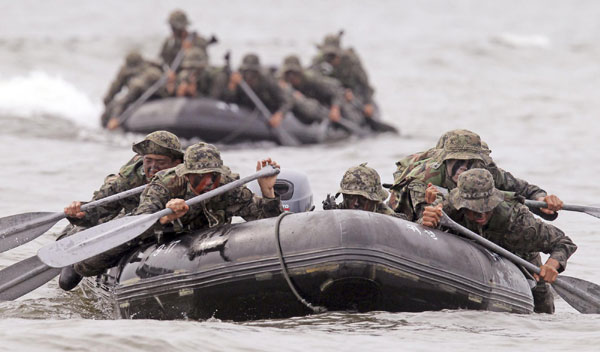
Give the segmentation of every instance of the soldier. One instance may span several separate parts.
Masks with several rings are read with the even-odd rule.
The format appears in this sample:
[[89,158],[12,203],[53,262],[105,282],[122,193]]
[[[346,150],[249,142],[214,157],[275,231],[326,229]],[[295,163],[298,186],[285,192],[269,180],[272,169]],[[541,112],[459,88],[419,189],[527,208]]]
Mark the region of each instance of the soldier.
[[138,51],[131,51],[126,57],[124,65],[119,70],[117,76],[111,84],[103,100],[105,107],[105,111],[102,116],[101,119],[102,126],[106,127],[110,117],[115,116],[114,107],[118,100],[114,100],[117,94],[123,91],[123,88],[127,88],[127,90],[135,90],[138,84],[138,79],[143,76],[146,72],[151,71],[159,70],[159,66],[155,63],[144,59]]
[[195,32],[189,33],[187,29],[189,22],[185,13],[180,10],[174,10],[169,16],[168,22],[172,31],[172,36],[169,37],[164,41],[159,55],[162,60],[167,66],[171,66],[176,56],[182,48],[187,48],[198,47],[208,58],[207,47],[208,45],[216,40],[214,38],[209,41]]
[[174,95],[180,97],[184,96],[191,97],[203,96],[206,97],[211,95],[214,80],[218,70],[208,67],[208,60],[205,54],[199,48],[192,48],[185,52],[181,67],[183,69],[178,73],[175,82],[167,82],[167,91],[170,95]]
[[280,72],[281,74],[282,86],[292,91],[293,109],[294,114],[301,122],[309,124],[316,121],[322,121],[328,119],[334,122],[338,122],[343,116],[359,123],[362,119],[353,107],[344,100],[343,95],[343,89],[338,81],[303,69],[298,57],[293,54],[285,58]]
[[[117,175],[112,174],[106,177],[104,183],[98,191],[94,192],[93,200],[97,200],[135,188],[148,183],[161,170],[171,168],[182,162],[183,154],[179,140],[174,134],[166,131],[158,131],[147,135],[145,139],[131,146],[136,155],[122,167]],[[139,203],[139,196],[132,196],[127,198],[90,209],[85,212],[81,211],[82,202],[74,201],[64,209],[67,218],[74,227],[68,227],[63,235],[58,239],[68,236],[85,228],[94,226],[113,219],[118,216],[129,213],[136,209]],[[59,282],[63,289],[70,290],[81,280],[81,276],[74,273],[72,267],[63,268]]]
[[[326,201],[322,202],[325,210],[334,208],[341,209],[352,209],[368,211],[404,218],[402,214],[397,214],[383,202],[388,198],[388,192],[382,188],[379,175],[376,170],[367,166],[367,163],[363,163],[358,166],[349,168],[345,173],[340,183],[340,188],[334,198],[328,195]],[[341,193],[343,196],[343,202],[339,205],[335,205],[335,200]]]
[[[159,172],[142,193],[138,208],[134,211],[134,215],[154,213],[166,208],[172,209],[174,213],[161,218],[158,224],[134,240],[75,265],[75,271],[84,276],[94,276],[115,265],[123,255],[144,242],[154,241],[154,231],[160,234],[184,231],[192,231],[230,223],[233,216],[242,216],[246,221],[276,216],[283,212],[280,198],[273,192],[276,176],[262,177],[258,181],[263,197],[255,196],[245,185],[190,207],[184,201],[221,186],[240,178],[237,174],[233,174],[228,167],[224,166],[218,150],[211,144],[199,143],[189,147],[184,154],[184,163],[176,167]],[[268,158],[257,163],[257,171],[268,164],[278,167],[277,163]]]
[[[534,311],[540,313],[554,313],[553,297],[548,284],[554,282],[558,274],[566,269],[567,259],[576,251],[577,246],[559,229],[536,218],[529,212],[528,208],[519,202],[518,198],[506,197],[504,193],[494,187],[494,179],[491,173],[484,169],[475,168],[464,172],[458,177],[458,187],[452,190],[441,205],[434,206],[426,206],[420,221],[423,225],[434,228],[439,226],[443,210],[451,219],[508,250],[540,267],[540,275],[533,274],[538,283],[533,290],[535,307]],[[548,259],[542,266],[539,252],[550,254]]]
[[342,31],[336,35],[327,35],[324,39],[323,44],[317,46],[321,52],[314,58],[311,68],[324,75],[338,80],[345,89],[345,97],[347,101],[360,108],[365,117],[369,118],[373,116],[375,111],[373,103],[373,95],[374,91],[369,82],[368,77],[358,57],[353,49],[342,49],[340,43],[341,36],[344,32]]
[[253,102],[241,88],[239,84],[243,79],[270,111],[272,115],[269,120],[269,124],[273,127],[278,127],[286,114],[292,107],[292,102],[275,80],[266,72],[262,68],[258,56],[255,54],[251,53],[244,56],[243,60],[238,72],[230,73],[228,82],[224,79],[219,80],[215,87],[212,96],[217,99],[227,102],[250,108],[256,107]]
[[[492,173],[497,188],[504,191],[513,192],[527,199],[542,200],[549,204],[549,208],[541,210],[552,218],[557,216],[556,212],[562,208],[562,201],[554,195],[549,195],[539,187],[517,178],[490,162],[488,151],[482,148],[480,136],[468,130],[456,130],[447,137],[442,150],[433,153],[431,158],[419,161],[401,177],[397,177],[392,188],[397,200],[395,211],[404,213],[412,221],[419,219],[425,203],[425,191],[429,184],[451,190],[455,188],[458,177],[462,172],[472,168],[484,168]],[[440,196],[437,202],[441,202]]]

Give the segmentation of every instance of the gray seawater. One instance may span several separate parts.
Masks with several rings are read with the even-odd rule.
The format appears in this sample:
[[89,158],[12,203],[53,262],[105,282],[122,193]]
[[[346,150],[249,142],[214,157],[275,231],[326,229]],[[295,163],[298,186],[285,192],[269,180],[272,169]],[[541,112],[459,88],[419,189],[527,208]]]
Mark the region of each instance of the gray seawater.
[[[343,43],[355,47],[367,68],[386,119],[402,129],[403,136],[385,136],[330,145],[284,148],[266,145],[224,149],[224,161],[240,174],[250,174],[257,159],[270,155],[284,167],[305,171],[310,178],[317,206],[327,193],[335,192],[344,170],[365,160],[380,172],[385,183],[391,181],[395,161],[405,155],[431,147],[445,130],[465,127],[479,133],[490,145],[494,159],[502,167],[573,204],[598,204],[600,195],[596,180],[600,170],[599,144],[600,78],[600,3],[593,1],[485,1],[481,0],[433,1],[226,1],[24,1],[0,2],[0,161],[0,217],[28,211],[58,211],[73,199],[87,200],[109,172],[113,172],[132,155],[130,145],[144,136],[108,133],[97,128],[102,96],[127,51],[136,47],[149,57],[156,57],[161,40],[169,33],[165,18],[173,8],[186,9],[197,31],[218,36],[220,43],[210,48],[211,63],[221,65],[224,52],[232,50],[235,63],[249,50],[259,53],[264,63],[277,65],[286,54],[297,53],[306,64],[324,35],[345,28]],[[469,350],[486,347],[492,350],[597,350],[600,343],[600,317],[580,314],[558,299],[556,315],[521,315],[468,311],[452,311],[413,313],[329,313],[313,316],[242,323],[213,320],[200,322],[115,320],[102,304],[78,290],[71,294],[60,291],[55,280],[14,302],[0,302],[0,350],[155,351],[176,350],[243,351],[416,350]],[[600,283],[596,259],[600,256],[599,220],[584,214],[563,212],[555,223],[580,246],[568,265],[566,274]],[[29,257],[54,237],[47,234],[29,244],[0,255],[0,268]]]

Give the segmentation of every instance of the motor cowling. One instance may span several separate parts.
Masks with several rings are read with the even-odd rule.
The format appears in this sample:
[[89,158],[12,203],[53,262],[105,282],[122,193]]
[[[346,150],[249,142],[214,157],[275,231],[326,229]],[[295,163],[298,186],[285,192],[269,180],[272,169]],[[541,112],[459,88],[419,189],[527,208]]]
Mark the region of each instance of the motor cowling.
[[[280,197],[284,210],[296,213],[301,212],[310,211],[313,207],[313,196],[311,187],[307,175],[301,172],[287,169],[282,169],[278,176],[274,187],[275,191]],[[247,184],[247,187],[254,193],[260,196],[263,196],[257,181],[256,180]]]

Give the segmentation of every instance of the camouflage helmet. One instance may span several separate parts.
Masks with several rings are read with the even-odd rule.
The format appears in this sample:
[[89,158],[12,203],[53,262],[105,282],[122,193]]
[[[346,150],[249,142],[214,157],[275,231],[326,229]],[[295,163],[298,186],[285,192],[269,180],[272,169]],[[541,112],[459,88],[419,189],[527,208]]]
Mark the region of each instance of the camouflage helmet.
[[321,50],[321,52],[325,55],[330,54],[334,54],[338,55],[342,52],[340,41],[340,35],[338,34],[335,35],[331,34],[326,36],[325,37],[322,44],[316,46]]
[[201,174],[215,172],[222,174],[228,174],[227,168],[224,166],[218,150],[214,145],[201,142],[188,147],[184,155],[184,162],[176,167],[176,174],[181,177],[187,174]]
[[174,159],[182,159],[184,154],[181,150],[181,145],[177,136],[167,131],[156,131],[149,134],[140,142],[133,144],[132,148],[135,153],[142,155],[151,154],[155,154],[168,156]]
[[483,150],[481,144],[480,136],[468,130],[454,130],[446,133],[447,136],[445,141],[443,141],[443,150],[440,156],[443,161],[451,159],[466,160],[483,160],[482,156]]
[[285,58],[282,66],[281,71],[284,75],[287,72],[296,72],[301,73],[303,72],[300,60],[297,55],[290,55]]
[[188,69],[205,68],[208,63],[208,59],[204,51],[196,47],[194,47],[187,50],[184,55],[181,65],[181,69]]
[[337,194],[359,195],[371,200],[381,202],[388,198],[388,192],[382,188],[379,174],[373,168],[367,167],[367,163],[363,163],[358,166],[349,168],[345,173],[340,183],[340,188]]
[[256,54],[252,53],[247,53],[243,58],[242,63],[239,69],[241,71],[260,71],[260,62],[259,58]]
[[172,28],[180,30],[186,29],[186,28],[189,24],[189,22],[185,13],[181,10],[175,10],[169,15],[168,22]]
[[143,59],[142,56],[139,51],[135,50],[131,50],[127,55],[125,59],[126,66],[131,67],[135,67],[143,63]]
[[448,200],[453,207],[458,210],[465,208],[475,212],[482,213],[488,212],[492,210],[504,200],[504,194],[499,190],[494,187],[494,182],[493,177],[489,171],[485,169],[476,168],[465,171],[458,177],[458,187],[452,190],[449,195]]

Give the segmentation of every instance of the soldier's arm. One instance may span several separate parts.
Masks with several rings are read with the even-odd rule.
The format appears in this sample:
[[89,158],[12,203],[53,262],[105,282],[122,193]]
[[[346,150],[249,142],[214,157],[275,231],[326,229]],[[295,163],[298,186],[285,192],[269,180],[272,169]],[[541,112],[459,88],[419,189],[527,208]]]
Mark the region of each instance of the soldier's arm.
[[118,92],[122,89],[127,79],[126,71],[125,73],[126,68],[123,66],[119,71],[116,78],[115,79],[111,84],[104,98],[104,103],[107,104],[111,101]]
[[508,244],[520,253],[535,252],[543,252],[550,255],[550,258],[555,259],[561,265],[557,272],[562,272],[566,267],[568,258],[576,251],[577,247],[568,236],[565,235],[563,231],[554,226],[534,217],[525,205],[518,205],[510,219],[509,233],[507,237]]
[[283,212],[282,204],[278,195],[274,198],[263,198],[255,195],[245,186],[226,193],[226,198],[227,206],[225,210],[229,216],[239,216],[249,221],[278,216]]
[[291,110],[294,104],[290,94],[287,94],[285,90],[279,86],[275,80],[269,77],[266,80],[266,84],[271,96],[275,98],[277,107],[276,111],[271,111],[271,113],[281,112],[285,116],[286,113]]

